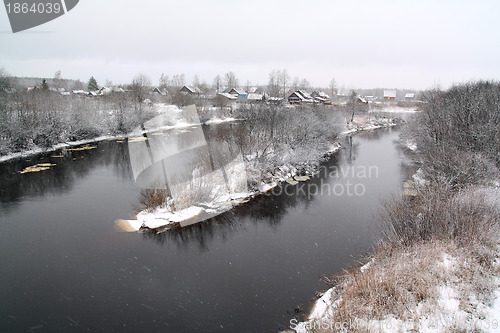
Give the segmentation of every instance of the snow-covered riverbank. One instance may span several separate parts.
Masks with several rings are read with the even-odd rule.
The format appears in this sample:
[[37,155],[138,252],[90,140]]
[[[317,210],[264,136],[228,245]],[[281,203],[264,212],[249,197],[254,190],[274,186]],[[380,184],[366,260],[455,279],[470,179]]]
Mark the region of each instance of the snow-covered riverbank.
[[[234,118],[212,118],[204,123],[196,122],[189,122],[179,121],[172,125],[160,125],[152,127],[145,130],[135,131],[133,133],[113,135],[104,135],[89,139],[73,141],[62,142],[49,147],[39,147],[35,146],[31,149],[20,152],[11,153],[1,156],[0,157],[0,163],[15,159],[25,158],[40,154],[83,145],[95,143],[103,141],[118,140],[136,137],[136,136],[154,132],[188,128],[194,126],[198,126],[203,124],[210,125],[238,121]],[[154,106],[159,114],[167,114],[175,116],[175,114],[180,112],[182,110],[175,106],[159,103]]]
[[[236,205],[243,204],[258,196],[269,192],[276,188],[280,183],[287,182],[291,184],[296,184],[302,181],[306,181],[317,172],[320,160],[298,166],[288,163],[277,167],[271,172],[266,173],[252,191],[242,192],[237,192],[215,196],[211,196],[215,199],[209,202],[201,202],[183,209],[174,211],[167,205],[162,206],[152,210],[143,210],[136,214],[136,219],[132,220],[117,220],[115,225],[118,231],[138,231],[145,228],[150,229],[166,230],[173,227],[190,225],[220,214],[230,209]],[[357,132],[373,130],[390,127],[397,125],[397,121],[389,118],[374,118],[363,115],[355,119],[356,121],[347,125],[341,136],[351,135]],[[339,142],[333,142],[328,150],[324,152],[324,156],[332,155],[342,148]]]
[[[305,322],[299,322],[295,319],[290,322],[290,328],[298,333],[321,332],[446,332],[454,331],[473,332],[500,332],[500,280],[496,273],[500,267],[497,253],[497,259],[492,266],[485,269],[485,264],[480,262],[474,250],[480,250],[486,257],[495,253],[484,253],[487,249],[480,246],[465,246],[447,241],[424,243],[411,248],[395,248],[379,250],[366,265],[348,272],[340,285],[328,289],[314,304]],[[392,308],[391,313],[386,313],[381,309],[388,306]]]
[[[298,333],[317,332],[448,332],[452,331],[477,332],[500,332],[500,251],[498,218],[500,213],[500,184],[494,181],[488,186],[471,186],[448,198],[449,203],[442,206],[421,204],[435,214],[440,214],[436,207],[444,207],[446,216],[462,228],[467,240],[464,244],[461,236],[457,236],[413,244],[409,247],[382,241],[368,259],[368,264],[345,272],[339,281],[321,295],[313,305],[304,322],[292,320],[289,327]],[[422,180],[420,171],[413,176],[415,185],[422,191],[412,196],[420,196],[427,191],[427,182]],[[485,224],[478,227],[465,227],[466,220],[476,224]],[[436,200],[429,197],[428,202]],[[455,222],[458,217],[462,222]]]

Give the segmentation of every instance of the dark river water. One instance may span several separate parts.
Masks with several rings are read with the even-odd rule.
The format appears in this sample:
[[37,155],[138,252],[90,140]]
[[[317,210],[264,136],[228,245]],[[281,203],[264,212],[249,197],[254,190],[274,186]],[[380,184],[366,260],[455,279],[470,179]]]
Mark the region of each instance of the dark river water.
[[[126,142],[106,141],[95,144],[96,149],[66,152],[59,158],[60,152],[0,164],[0,332],[274,332],[288,327],[290,319],[304,315],[293,311],[297,306],[307,310],[314,300],[315,291],[328,289],[319,277],[341,271],[363,256],[377,239],[377,228],[374,219],[383,198],[399,193],[405,172],[403,154],[398,147],[399,129],[387,129],[343,139],[344,149],[322,165],[322,173],[308,182],[281,188],[275,196],[264,196],[211,220],[182,229],[159,234],[119,233],[113,229],[114,220],[129,217],[137,204],[140,190],[133,180]],[[57,164],[46,171],[19,174],[25,167],[40,163]]]

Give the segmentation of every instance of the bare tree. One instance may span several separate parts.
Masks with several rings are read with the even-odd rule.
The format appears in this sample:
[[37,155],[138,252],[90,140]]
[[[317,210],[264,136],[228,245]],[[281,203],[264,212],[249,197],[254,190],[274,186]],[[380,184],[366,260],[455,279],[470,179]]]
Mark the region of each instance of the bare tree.
[[272,70],[270,74],[269,73],[268,90],[268,94],[271,96],[275,97],[279,96],[280,89],[279,80],[278,74],[276,70]]
[[347,106],[348,110],[351,114],[351,117],[350,122],[353,122],[354,117],[357,110],[357,104],[358,106],[357,99],[357,93],[353,90],[350,95],[349,98],[349,100],[346,106]]
[[147,97],[147,94],[149,89],[151,85],[151,81],[146,75],[142,74],[137,74],[134,78],[130,87],[131,89],[134,100],[138,103],[142,103]]
[[500,112],[500,84],[495,82],[479,81],[452,86],[449,90],[443,91],[436,89],[422,93],[423,103],[413,130],[423,163],[423,169],[429,179],[447,179],[453,186],[458,188],[484,180],[488,174],[493,174],[494,169],[490,164],[500,166]]
[[228,105],[228,99],[225,97],[219,94],[217,94],[213,99],[213,104],[215,107],[219,107],[222,111],[222,109],[227,107]]
[[5,92],[11,88],[12,82],[12,81],[9,74],[6,72],[4,68],[0,68],[0,93],[1,93]]
[[198,87],[204,94],[208,92],[210,87],[209,87],[208,83],[205,80],[201,81],[198,85]]
[[332,78],[332,79],[329,84],[330,94],[331,98],[332,98],[336,95],[337,91],[337,86],[335,78]]
[[78,80],[74,82],[71,88],[73,90],[84,90],[86,87],[85,83],[79,80]]
[[185,84],[185,75],[183,74],[179,74],[181,75],[174,75],[172,79],[172,86],[177,89],[182,88]]
[[170,81],[169,76],[162,73],[159,80],[159,85],[160,89],[168,89],[169,85],[170,85]]
[[195,75],[193,79],[192,85],[195,87],[199,87],[200,85],[200,81],[198,75]]
[[247,80],[245,85],[245,89],[247,93],[249,92],[252,84],[251,83],[249,80]]
[[213,88],[215,89],[216,93],[219,93],[221,89],[222,85],[222,79],[220,75],[216,75],[214,79],[213,80]]
[[58,89],[62,88],[63,82],[62,78],[62,74],[60,70],[59,70],[55,72],[53,82],[54,82],[54,86],[57,90]]
[[286,99],[287,87],[288,82],[289,84],[290,78],[286,69],[281,70],[283,71],[278,71],[278,79],[280,87],[280,89],[282,89],[283,98]]
[[311,86],[308,80],[304,78],[304,79],[301,80],[299,85],[299,89],[307,90],[310,89]]
[[299,77],[295,76],[292,83],[292,87],[294,91],[298,90],[300,85],[300,81]]
[[224,78],[225,84],[225,85],[227,89],[236,88],[239,86],[239,82],[234,72],[230,71],[231,72],[226,73]]

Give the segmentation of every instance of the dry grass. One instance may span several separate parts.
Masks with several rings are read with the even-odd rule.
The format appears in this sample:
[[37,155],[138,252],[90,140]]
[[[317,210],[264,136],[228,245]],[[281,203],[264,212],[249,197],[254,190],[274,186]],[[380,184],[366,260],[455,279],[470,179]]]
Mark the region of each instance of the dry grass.
[[439,263],[442,259],[441,254],[445,247],[441,244],[434,244],[426,247],[417,246],[405,249],[398,247],[393,247],[385,245],[381,245],[374,257],[370,268],[362,272],[355,270],[346,275],[344,282],[346,286],[342,294],[342,300],[336,314],[336,320],[341,322],[354,317],[358,318],[383,319],[388,313],[393,314],[399,318],[408,319],[419,303],[435,294],[436,280],[441,280],[443,273]]
[[162,188],[145,189],[140,192],[139,203],[135,208],[136,214],[142,211],[153,212],[159,208],[169,208],[173,211],[184,209],[202,203],[208,203],[215,199],[218,193],[215,189],[214,182],[209,181],[214,177],[208,176],[194,178],[187,182],[171,186],[170,189],[172,192],[175,199],[173,201],[170,195],[169,190]]
[[[462,315],[450,321],[444,320],[438,324],[443,326],[441,331],[469,332],[475,319],[485,318],[484,307],[490,304],[494,297],[493,290],[499,286],[492,283],[492,278],[498,274],[498,269],[495,265],[496,249],[477,243],[471,243],[466,246],[448,240],[421,243],[408,247],[404,247],[381,243],[371,258],[369,269],[364,270],[354,269],[344,274],[340,279],[335,296],[337,301],[333,317],[311,323],[312,332],[372,332],[385,331],[383,320],[394,318],[406,328],[409,322],[418,331],[424,324],[421,318],[431,318],[442,312],[446,316],[446,308],[440,299],[442,286],[450,287],[455,293]],[[334,325],[344,323],[356,323],[347,330]],[[455,313],[448,313],[451,317]]]
[[159,207],[166,207],[168,198],[169,198],[168,191],[165,189],[157,188],[159,189],[145,189],[140,192],[139,205],[135,209],[136,213],[143,211],[152,212]]
[[[481,331],[474,326],[487,315],[486,310],[495,297],[494,292],[498,287],[499,266],[496,262],[498,254],[500,211],[497,198],[499,189],[486,196],[484,191],[471,188],[456,192],[449,191],[447,186],[430,186],[420,190],[419,197],[394,199],[387,201],[381,216],[384,238],[369,259],[369,267],[365,269],[352,269],[336,279],[335,288],[333,317],[310,323],[311,332],[384,332],[389,319],[401,326],[402,331],[410,332],[408,322],[418,331],[429,325],[428,318],[435,318],[440,326],[440,331],[453,332]],[[448,302],[458,304],[458,308],[450,310],[445,300],[448,296]],[[345,330],[335,324],[356,323]],[[446,296],[443,292],[452,293]]]
[[[222,190],[226,189],[224,179],[221,171],[208,174],[201,177],[194,177],[188,182],[172,186],[175,199],[174,201],[176,209],[182,209],[198,205],[201,203],[209,203],[213,201],[225,191]],[[218,184],[223,188],[217,188]]]
[[488,203],[484,194],[479,193],[472,188],[465,189],[457,193],[453,192],[449,186],[445,184],[430,186],[420,189],[418,197],[405,197],[386,201],[380,214],[381,228],[384,240],[406,246],[410,246],[415,243],[436,240],[452,240],[462,244],[466,244],[476,241],[489,244],[497,242],[499,234],[500,213],[497,208]]

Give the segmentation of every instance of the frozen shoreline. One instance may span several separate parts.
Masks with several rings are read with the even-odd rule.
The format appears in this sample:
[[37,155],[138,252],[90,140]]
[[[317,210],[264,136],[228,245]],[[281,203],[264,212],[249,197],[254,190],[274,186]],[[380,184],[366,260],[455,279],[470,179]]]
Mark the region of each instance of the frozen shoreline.
[[194,126],[218,124],[228,122],[238,121],[238,119],[232,118],[217,119],[213,118],[203,123],[180,123],[173,125],[162,126],[138,132],[133,132],[128,134],[116,135],[106,135],[84,140],[71,141],[59,143],[47,148],[36,147],[32,149],[20,152],[10,153],[6,155],[0,156],[0,163],[1,163],[16,159],[20,159],[40,154],[52,152],[62,149],[100,142],[118,140],[154,132],[167,130],[188,128]]
[[[267,193],[282,183],[287,182],[291,184],[297,184],[297,182],[309,180],[309,177],[314,175],[316,165],[312,163],[302,167],[306,173],[302,178],[296,166],[289,164],[279,166],[274,171],[270,182],[261,181],[256,191],[243,193],[235,193],[231,196],[218,198],[209,203],[202,203],[174,212],[164,207],[159,207],[152,212],[142,211],[136,214],[136,219],[132,220],[124,220],[122,219],[115,221],[115,226],[118,231],[134,232],[143,229],[160,230],[164,231],[174,227],[185,226],[190,225],[220,214],[228,210],[237,205],[245,203],[260,195]],[[347,130],[341,133],[341,137],[364,131],[369,131],[391,127],[397,125],[394,119],[384,118],[378,119],[362,119],[363,121],[352,124]],[[324,153],[324,156],[335,154],[342,148],[340,142],[333,142],[329,150]]]
[[[347,279],[325,291],[312,305],[309,312],[301,322],[293,318],[290,322],[290,332],[303,333],[322,331],[343,331],[356,330],[374,332],[448,332],[451,327],[455,327],[459,331],[500,332],[500,279],[497,274],[489,275],[484,272],[484,279],[488,279],[488,284],[492,291],[490,301],[481,299],[474,294],[468,296],[476,302],[471,309],[463,306],[464,291],[477,289],[476,283],[483,287],[485,282],[479,282],[466,278],[463,272],[466,268],[460,264],[477,258],[465,257],[460,252],[460,246],[454,247],[453,243],[444,243],[440,246],[431,243],[428,250],[426,243],[422,245],[415,251],[425,257],[426,251],[430,251],[438,258],[420,268],[426,271],[431,271],[432,266],[443,275],[440,280],[429,286],[436,289],[436,294],[417,303],[416,309],[412,316],[406,319],[389,314],[380,319],[353,316],[354,321],[342,322],[335,321],[337,311],[346,311],[345,307],[340,310],[348,280],[352,284],[352,280]],[[497,181],[488,186],[469,189],[472,195],[484,195],[484,202],[500,211],[500,182]],[[387,270],[384,265],[378,262],[381,258],[371,254],[368,263],[358,268],[353,268],[351,276],[358,277],[365,275],[380,276],[380,272]],[[427,182],[422,176],[422,170],[418,169],[411,179],[417,186],[424,186]],[[395,255],[391,264],[405,267],[404,256],[409,254],[404,252]],[[500,266],[499,245],[496,246],[496,259],[493,263],[494,271],[498,272]],[[402,145],[411,150],[416,150],[416,145],[403,141]],[[415,272],[416,267],[407,266],[406,269]],[[410,250],[406,247],[403,251]]]

